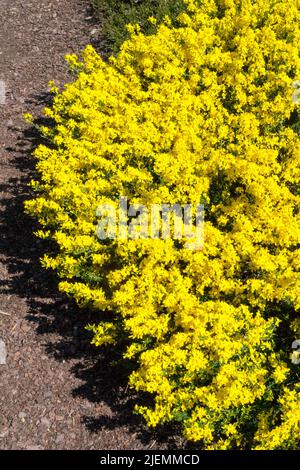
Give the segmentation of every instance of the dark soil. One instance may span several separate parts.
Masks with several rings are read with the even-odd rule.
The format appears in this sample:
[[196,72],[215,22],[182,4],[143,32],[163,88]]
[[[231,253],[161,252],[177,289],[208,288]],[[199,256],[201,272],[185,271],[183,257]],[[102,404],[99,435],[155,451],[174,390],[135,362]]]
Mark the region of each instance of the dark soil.
[[[65,53],[78,52],[89,42],[101,50],[101,35],[87,0],[0,0],[0,79],[6,83],[7,93],[6,103],[0,106],[0,223],[1,227],[0,248],[0,337],[6,344],[8,355],[6,365],[0,365],[0,449],[98,449],[103,450],[122,449],[172,448],[176,446],[172,433],[162,430],[155,434],[146,430],[141,419],[132,413],[134,399],[127,387],[127,372],[120,367],[112,368],[109,364],[109,354],[102,356],[90,346],[84,327],[91,319],[91,313],[79,311],[75,304],[58,293],[56,277],[40,268],[39,259],[46,246],[33,236],[34,222],[23,213],[23,201],[31,196],[27,184],[35,170],[31,150],[37,143],[37,136],[23,121],[22,114],[29,111],[38,116],[49,99],[46,86],[51,78],[61,85],[69,79],[64,57]],[[177,437],[177,446],[181,444]]]

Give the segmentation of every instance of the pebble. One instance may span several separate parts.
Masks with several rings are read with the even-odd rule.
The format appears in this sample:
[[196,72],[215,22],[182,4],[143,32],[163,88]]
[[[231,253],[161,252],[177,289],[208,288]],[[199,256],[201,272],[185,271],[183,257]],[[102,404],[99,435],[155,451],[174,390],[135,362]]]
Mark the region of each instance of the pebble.
[[63,443],[65,439],[65,436],[62,434],[58,434],[58,435],[55,441],[57,444]]
[[5,437],[9,434],[9,431],[7,430],[3,430],[5,431],[0,432],[0,439],[4,438]]
[[40,423],[44,426],[48,428],[49,428],[51,424],[49,420],[50,419],[45,418],[47,417],[43,417],[40,419]]
[[0,80],[0,105],[4,105],[6,101],[6,89],[5,82],[2,80]]
[[6,364],[6,360],[7,356],[6,346],[3,340],[0,339],[0,365],[4,365]]

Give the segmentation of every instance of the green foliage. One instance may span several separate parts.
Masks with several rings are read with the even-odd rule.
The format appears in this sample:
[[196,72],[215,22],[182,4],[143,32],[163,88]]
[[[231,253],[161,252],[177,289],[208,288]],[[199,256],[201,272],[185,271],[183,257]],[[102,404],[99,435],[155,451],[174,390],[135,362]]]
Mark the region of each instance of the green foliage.
[[183,0],[94,0],[94,5],[102,24],[103,32],[107,42],[108,49],[115,52],[119,49],[122,44],[129,36],[125,25],[138,23],[143,33],[147,34],[153,34],[157,27],[147,19],[152,16],[156,18],[159,24],[165,16],[169,16],[175,23],[178,14],[186,8]]

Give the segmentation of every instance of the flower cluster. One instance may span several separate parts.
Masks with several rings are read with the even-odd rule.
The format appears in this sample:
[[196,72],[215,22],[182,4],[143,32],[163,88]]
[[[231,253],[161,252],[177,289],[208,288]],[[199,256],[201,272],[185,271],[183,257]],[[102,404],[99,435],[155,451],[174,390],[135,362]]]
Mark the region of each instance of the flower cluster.
[[[105,63],[90,45],[84,52],[82,61],[73,55],[67,59],[78,76],[60,93],[55,89],[54,105],[44,111],[55,125],[42,129],[51,143],[39,146],[35,153],[40,178],[33,183],[38,196],[26,204],[28,212],[37,216],[42,228],[38,234],[56,241],[58,252],[44,256],[43,265],[57,270],[62,280],[60,288],[80,303],[96,309],[99,319],[92,328],[95,346],[122,343],[126,348],[124,356],[137,364],[130,378],[130,385],[153,396],[153,405],[136,406],[150,426],[175,420],[181,422],[185,437],[209,449],[246,448],[296,448],[300,433],[300,390],[299,367],[290,361],[291,345],[299,330],[300,288],[300,168],[299,107],[293,98],[293,83],[300,78],[300,0],[187,0],[187,13],[180,14],[176,28],[167,18],[153,36],[145,37],[136,25],[131,27],[131,39],[125,42],[119,54]],[[119,197],[127,197],[131,204],[205,204],[205,243],[202,251],[187,250],[179,240],[142,239],[98,241],[96,234],[98,204],[118,204]]]

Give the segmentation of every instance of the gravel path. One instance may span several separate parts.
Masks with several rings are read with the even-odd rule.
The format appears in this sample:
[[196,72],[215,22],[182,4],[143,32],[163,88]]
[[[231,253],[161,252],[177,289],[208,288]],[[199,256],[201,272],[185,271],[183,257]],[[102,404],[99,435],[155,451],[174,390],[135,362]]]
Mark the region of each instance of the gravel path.
[[30,153],[37,137],[27,129],[21,116],[25,112],[39,113],[47,101],[47,83],[52,79],[61,84],[68,79],[64,58],[65,53],[80,51],[87,43],[96,43],[99,32],[86,0],[0,0],[0,230],[0,340],[5,343],[7,354],[6,364],[0,365],[0,449],[125,449],[172,448],[174,443],[166,437],[148,434],[137,417],[132,416],[132,403],[126,385],[126,372],[108,368],[106,357],[101,358],[88,344],[83,328],[88,320],[88,314],[79,313],[75,305],[58,294],[54,277],[40,269],[38,258],[43,249],[42,243],[32,236],[33,222],[23,214],[23,202],[28,196],[27,184],[33,167]]

